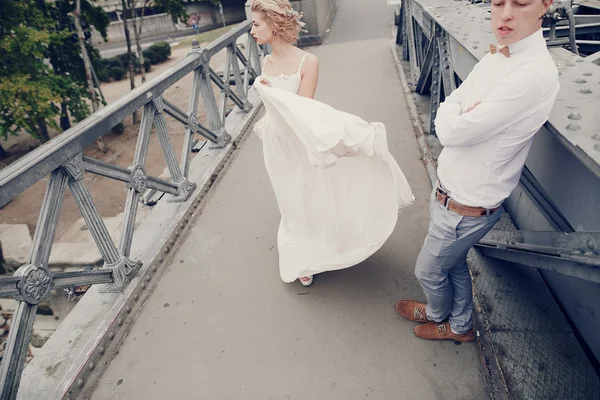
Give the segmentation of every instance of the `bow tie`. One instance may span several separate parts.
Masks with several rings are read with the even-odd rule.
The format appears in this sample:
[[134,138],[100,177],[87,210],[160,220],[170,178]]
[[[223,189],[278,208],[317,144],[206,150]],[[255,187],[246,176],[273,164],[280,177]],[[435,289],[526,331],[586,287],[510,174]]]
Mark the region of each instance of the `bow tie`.
[[497,47],[493,45],[490,45],[490,52],[492,55],[498,52],[502,54],[506,57],[508,58],[509,56],[510,55],[508,46],[501,47],[499,51],[498,51]]

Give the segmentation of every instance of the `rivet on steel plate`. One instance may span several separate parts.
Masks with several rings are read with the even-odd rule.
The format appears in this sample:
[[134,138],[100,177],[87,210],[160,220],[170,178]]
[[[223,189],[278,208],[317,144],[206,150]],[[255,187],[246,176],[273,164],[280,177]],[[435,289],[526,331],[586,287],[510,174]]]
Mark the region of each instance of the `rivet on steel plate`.
[[581,114],[576,112],[569,114],[568,118],[572,120],[581,120],[583,118]]
[[566,126],[566,129],[572,131],[576,131],[581,129],[579,125],[577,124],[570,124]]

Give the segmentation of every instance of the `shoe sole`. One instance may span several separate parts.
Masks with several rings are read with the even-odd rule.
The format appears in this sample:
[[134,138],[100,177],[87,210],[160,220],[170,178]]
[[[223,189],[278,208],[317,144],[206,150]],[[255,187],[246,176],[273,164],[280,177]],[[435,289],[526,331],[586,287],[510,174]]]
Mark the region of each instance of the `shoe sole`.
[[463,343],[465,343],[470,342],[475,340],[475,335],[469,339],[461,338],[453,338],[449,337],[437,338],[429,338],[418,335],[416,331],[414,330],[413,329],[414,335],[422,339],[429,340],[446,340],[457,341]]

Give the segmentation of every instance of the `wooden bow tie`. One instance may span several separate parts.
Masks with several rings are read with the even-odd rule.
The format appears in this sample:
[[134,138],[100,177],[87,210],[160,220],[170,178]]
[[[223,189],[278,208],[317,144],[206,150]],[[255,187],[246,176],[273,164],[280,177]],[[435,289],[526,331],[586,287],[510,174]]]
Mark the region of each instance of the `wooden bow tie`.
[[498,51],[497,47],[493,45],[490,45],[490,52],[492,55],[498,52],[502,54],[506,57],[508,58],[510,55],[509,49],[508,46],[501,47],[499,51]]

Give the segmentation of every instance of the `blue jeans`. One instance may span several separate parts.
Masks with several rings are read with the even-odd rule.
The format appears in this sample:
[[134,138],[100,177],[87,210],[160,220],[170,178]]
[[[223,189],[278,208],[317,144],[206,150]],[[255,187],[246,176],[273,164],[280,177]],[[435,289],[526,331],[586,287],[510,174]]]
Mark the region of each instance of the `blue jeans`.
[[472,308],[473,304],[472,289],[472,283],[467,264],[467,254],[472,247],[490,231],[501,216],[500,210],[488,216],[474,217],[465,217],[448,210],[436,199],[434,190],[430,206],[430,223],[429,230],[416,263],[415,274],[427,298],[427,318],[431,321],[440,322],[448,318],[453,332],[457,334],[465,333],[473,327]]

